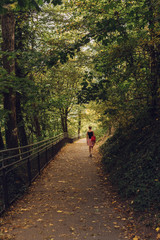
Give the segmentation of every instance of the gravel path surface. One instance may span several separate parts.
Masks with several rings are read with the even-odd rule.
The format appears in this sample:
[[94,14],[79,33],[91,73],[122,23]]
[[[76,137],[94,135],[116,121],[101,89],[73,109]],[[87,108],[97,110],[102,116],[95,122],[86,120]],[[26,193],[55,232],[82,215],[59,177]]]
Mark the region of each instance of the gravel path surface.
[[100,175],[99,163],[100,159],[97,149],[96,148],[92,158],[89,157],[88,148],[85,139],[81,139],[72,144],[68,144],[58,153],[54,159],[46,168],[29,189],[28,193],[24,195],[22,199],[18,200],[11,208],[5,216],[5,228],[3,232],[4,236],[5,237],[1,239],[31,240],[85,240],[83,239],[92,240],[124,240],[129,238],[124,236],[123,226],[123,222],[119,217],[112,204],[112,200],[107,197],[110,191],[104,183]]

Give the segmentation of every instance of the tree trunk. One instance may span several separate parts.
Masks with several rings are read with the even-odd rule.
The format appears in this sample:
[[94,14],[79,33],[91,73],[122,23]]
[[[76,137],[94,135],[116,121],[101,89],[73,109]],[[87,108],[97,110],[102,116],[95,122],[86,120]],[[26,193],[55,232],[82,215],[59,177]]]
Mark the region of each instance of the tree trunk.
[[[2,46],[2,51],[4,51],[3,58],[3,66],[6,71],[10,74],[15,72],[15,59],[9,60],[7,54],[5,53],[10,53],[14,52],[15,38],[15,21],[14,14],[12,13],[8,13],[4,15],[2,15],[2,37],[3,41]],[[4,97],[4,111],[5,109],[8,115],[6,118],[5,125],[5,132],[6,142],[7,148],[13,148],[18,147],[17,129],[16,122],[16,106],[15,95],[13,91],[12,87],[9,87],[3,95]]]
[[[8,13],[4,15],[2,15],[2,35],[3,41],[2,46],[2,50],[7,53],[7,52],[9,53],[14,52],[15,46],[15,18],[13,13]],[[8,56],[4,54],[3,57],[3,65],[5,69],[6,69],[8,73],[14,72],[15,70],[15,61],[14,59],[10,60],[8,60]]]
[[157,113],[158,103],[158,93],[160,76],[159,71],[159,55],[160,55],[158,47],[156,42],[155,41],[156,37],[155,28],[155,12],[154,5],[152,2],[152,0],[148,0],[148,6],[150,14],[149,27],[150,31],[150,38],[152,42],[151,46],[150,47],[150,63],[151,81],[151,95],[152,99],[151,106],[151,113],[153,117],[155,117]]
[[26,134],[24,122],[22,114],[21,105],[21,94],[17,92],[16,95],[16,115],[17,119],[18,135],[21,147],[22,146],[28,145],[27,135]]
[[41,134],[41,130],[38,117],[35,115],[34,116],[34,123],[36,135],[37,139],[38,138],[42,136]]
[[64,132],[65,132],[64,129],[65,129],[64,124],[64,117],[62,113],[61,114],[61,123],[63,131]]
[[61,121],[63,132],[68,134],[68,109],[65,109],[61,110]]
[[[21,104],[21,94],[18,92],[16,92],[16,116],[18,131],[18,136],[21,147],[22,146],[28,145],[27,135],[26,135],[24,119],[23,118]],[[19,50],[24,51],[24,45],[23,28],[24,26],[23,22],[27,20],[28,22],[28,18],[26,18],[26,13],[19,13],[19,17],[20,16],[16,22],[15,39],[15,50]],[[15,73],[18,78],[24,78],[25,76],[25,72],[22,66],[21,68],[18,61],[21,61],[21,54],[19,54],[16,59],[15,64]]]
[[16,122],[16,102],[15,95],[13,93],[12,89],[9,89],[9,93],[4,93],[4,108],[7,112],[8,110],[8,114],[6,118],[5,128],[5,132],[6,144],[7,148],[14,148],[18,147],[17,129]]
[[68,114],[66,112],[65,117],[65,130],[64,128],[65,131],[63,132],[68,133],[68,119],[67,118]]

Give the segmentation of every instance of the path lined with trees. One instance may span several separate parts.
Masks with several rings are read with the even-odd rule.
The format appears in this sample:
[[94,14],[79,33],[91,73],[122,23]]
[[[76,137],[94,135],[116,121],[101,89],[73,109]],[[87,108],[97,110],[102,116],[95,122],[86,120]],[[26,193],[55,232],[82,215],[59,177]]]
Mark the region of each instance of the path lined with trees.
[[83,139],[66,146],[59,152],[55,158],[44,171],[42,174],[30,188],[27,194],[14,204],[3,219],[4,223],[1,227],[4,239],[29,240],[50,240],[75,239],[82,240],[86,239],[107,240],[105,239],[113,240],[128,239],[125,234],[124,222],[114,208],[112,197],[110,195],[110,190],[104,186],[103,180],[100,177],[98,153],[95,151],[93,158],[88,157],[88,148],[85,139]]
[[98,138],[107,133],[111,134],[113,129],[114,136],[103,147],[103,162],[110,176],[110,180],[115,184],[122,196],[126,198],[134,211],[146,211],[151,220],[148,225],[157,230],[157,235],[160,239],[159,211],[160,207],[160,148],[159,144],[160,140],[160,42],[160,5],[159,0],[81,0],[77,1],[73,0],[2,0],[0,4],[1,23],[0,32],[1,49],[0,54],[0,149],[11,148],[22,146],[52,137],[65,131],[70,135],[85,133],[88,126],[92,125]]
[[102,240],[122,240],[129,239],[131,240],[156,239],[156,236],[151,227],[146,228],[145,224],[139,219],[134,218],[133,210],[129,208],[125,203],[121,201],[117,195],[113,190],[102,170],[100,162],[101,158],[98,152],[98,146],[95,146],[93,157],[89,157],[88,148],[86,144],[86,139],[81,139],[72,144],[68,144],[64,147],[61,150],[45,169],[29,189],[30,190],[7,211],[1,220],[1,235],[2,239],[29,240],[77,240],[91,239]]

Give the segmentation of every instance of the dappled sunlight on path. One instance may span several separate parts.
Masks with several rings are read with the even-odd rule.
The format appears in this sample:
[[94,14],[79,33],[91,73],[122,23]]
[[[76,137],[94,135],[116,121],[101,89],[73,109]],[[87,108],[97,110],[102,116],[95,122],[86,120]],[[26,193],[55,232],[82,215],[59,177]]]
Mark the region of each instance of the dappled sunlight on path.
[[77,240],[91,239],[102,240],[124,240],[128,238],[123,235],[123,222],[119,220],[111,203],[106,196],[106,190],[99,175],[99,168],[97,163],[99,158],[97,150],[93,153],[93,158],[88,157],[88,147],[84,138],[71,144],[66,145],[56,156],[52,162],[47,167],[42,174],[30,188],[28,193],[20,200],[15,203],[5,218],[6,223],[5,228],[6,240],[8,236],[10,239],[23,240]]

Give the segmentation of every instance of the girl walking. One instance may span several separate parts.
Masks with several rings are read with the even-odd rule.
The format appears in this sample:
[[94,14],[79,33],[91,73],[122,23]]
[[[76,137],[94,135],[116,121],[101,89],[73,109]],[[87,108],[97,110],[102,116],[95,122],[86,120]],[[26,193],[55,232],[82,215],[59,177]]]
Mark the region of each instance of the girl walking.
[[86,135],[87,143],[88,147],[89,145],[89,152],[91,158],[92,156],[93,149],[95,142],[95,136],[93,130],[92,132],[92,128],[93,127],[89,126],[89,130],[88,130]]

